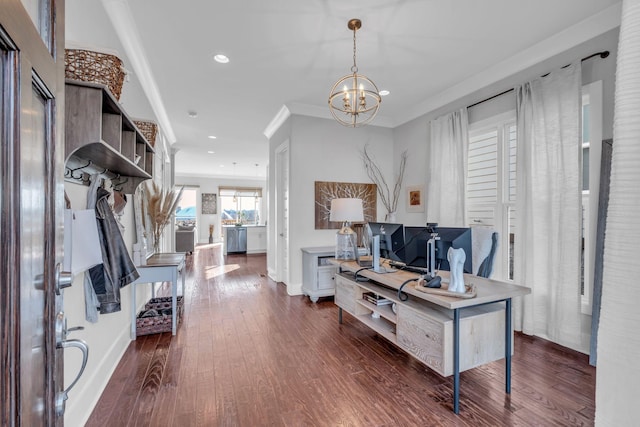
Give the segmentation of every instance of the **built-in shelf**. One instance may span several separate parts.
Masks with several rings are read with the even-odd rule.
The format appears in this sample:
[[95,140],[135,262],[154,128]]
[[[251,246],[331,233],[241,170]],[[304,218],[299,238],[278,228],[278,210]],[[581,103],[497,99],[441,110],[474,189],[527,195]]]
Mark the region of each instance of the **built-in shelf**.
[[[155,151],[106,86],[95,83],[67,80],[65,87],[65,151],[66,163],[65,178],[77,182],[86,174],[101,172],[118,179],[126,193],[132,193],[140,182],[152,178]],[[74,170],[73,174],[68,172]]]

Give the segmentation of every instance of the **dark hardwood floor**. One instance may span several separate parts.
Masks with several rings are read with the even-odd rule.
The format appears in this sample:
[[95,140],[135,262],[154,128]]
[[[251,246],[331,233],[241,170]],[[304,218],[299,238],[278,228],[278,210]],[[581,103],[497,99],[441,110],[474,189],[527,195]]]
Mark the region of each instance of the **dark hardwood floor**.
[[220,245],[199,246],[189,260],[184,316],[175,338],[168,333],[140,337],[128,347],[86,426],[512,426],[594,425],[595,369],[588,365],[588,357],[540,339],[516,333],[511,396],[504,394],[504,362],[500,361],[461,373],[461,409],[458,417],[452,413],[452,378],[440,377],[345,313],[342,326],[337,323],[338,311],[330,297],[313,305],[306,296],[287,296],[285,286],[267,278],[265,255],[222,255]]

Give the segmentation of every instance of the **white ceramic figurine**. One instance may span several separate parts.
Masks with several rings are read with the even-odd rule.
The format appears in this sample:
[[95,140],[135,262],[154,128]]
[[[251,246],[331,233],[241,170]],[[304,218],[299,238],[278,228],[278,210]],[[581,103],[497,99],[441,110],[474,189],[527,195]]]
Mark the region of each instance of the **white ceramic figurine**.
[[463,269],[466,258],[466,255],[463,248],[456,249],[450,247],[447,254],[447,258],[450,266],[450,282],[448,288],[450,292],[465,293],[466,290],[464,282]]

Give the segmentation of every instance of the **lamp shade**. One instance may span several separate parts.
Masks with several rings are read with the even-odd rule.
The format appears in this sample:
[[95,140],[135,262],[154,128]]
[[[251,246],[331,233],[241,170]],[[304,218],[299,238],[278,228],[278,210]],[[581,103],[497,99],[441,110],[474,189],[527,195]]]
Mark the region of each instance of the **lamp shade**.
[[331,200],[330,221],[343,222],[364,221],[363,206],[362,199],[352,198],[337,198]]

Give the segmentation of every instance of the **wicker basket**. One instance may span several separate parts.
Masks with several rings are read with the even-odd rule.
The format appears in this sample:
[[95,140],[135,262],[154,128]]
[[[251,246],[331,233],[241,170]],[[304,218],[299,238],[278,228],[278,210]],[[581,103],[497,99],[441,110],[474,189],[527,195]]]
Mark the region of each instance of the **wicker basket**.
[[[159,310],[172,308],[172,297],[157,297],[149,300],[145,305],[146,310],[154,309]],[[183,303],[183,296],[177,296],[177,301],[178,313],[181,314]]]
[[134,120],[134,123],[148,141],[152,147],[155,145],[155,141],[157,133],[157,127],[156,123],[150,121]]
[[[172,320],[171,297],[163,297],[161,298],[152,298],[145,306],[145,310],[140,313],[136,319],[136,335],[140,336],[158,333],[172,332]],[[179,295],[177,303],[177,324],[180,325],[183,311],[183,300]],[[147,317],[143,315],[150,310],[158,311],[155,315]]]
[[118,101],[120,98],[125,75],[122,61],[116,56],[98,52],[80,49],[65,49],[65,77],[69,79],[97,83],[105,85],[115,97]]

